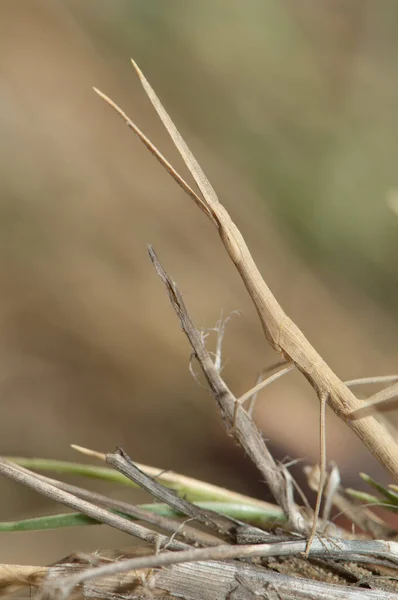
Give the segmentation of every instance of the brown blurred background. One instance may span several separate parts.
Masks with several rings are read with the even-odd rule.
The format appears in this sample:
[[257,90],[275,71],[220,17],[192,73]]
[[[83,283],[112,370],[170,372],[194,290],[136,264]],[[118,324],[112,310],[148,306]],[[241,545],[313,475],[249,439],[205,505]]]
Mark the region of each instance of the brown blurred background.
[[[278,2],[219,0],[150,2],[142,0],[67,0],[60,4],[45,0],[2,0],[0,7],[0,453],[79,460],[68,444],[76,443],[107,452],[119,444],[137,461],[168,468],[268,499],[268,492],[256,471],[224,432],[213,398],[195,383],[187,370],[190,351],[164,291],[148,260],[146,246],[151,242],[170,273],[178,282],[197,327],[213,327],[222,313],[241,310],[228,327],[224,349],[225,379],[238,395],[252,386],[259,371],[277,359],[268,347],[242,283],[227,259],[214,229],[125,126],[91,90],[95,85],[116,100],[182,172],[187,173],[133,73],[128,58],[134,57],[158,93],[247,240],[267,281],[282,305],[342,379],[397,372],[398,220],[386,203],[398,183],[398,79],[396,70],[398,9],[396,2],[282,0]],[[267,390],[258,401],[256,419],[276,456],[318,459],[318,401],[302,376],[294,372]],[[0,562],[48,562],[70,552],[129,543],[128,537],[101,527],[35,534],[0,534]],[[383,478],[379,468],[346,427],[328,415],[328,456],[338,463],[347,484],[356,484],[359,469]],[[0,521],[63,510],[23,488],[1,480]],[[137,499],[131,491],[113,490],[119,497]]]

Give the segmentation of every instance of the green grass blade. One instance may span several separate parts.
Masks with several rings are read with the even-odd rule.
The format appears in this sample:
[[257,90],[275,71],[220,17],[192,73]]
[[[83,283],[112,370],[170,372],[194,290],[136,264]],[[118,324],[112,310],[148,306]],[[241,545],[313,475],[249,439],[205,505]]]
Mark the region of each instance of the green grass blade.
[[[64,514],[52,515],[26,519],[18,521],[0,522],[0,532],[33,531],[40,531],[81,526],[100,524],[98,521],[80,513],[68,513]],[[268,526],[283,522],[284,518],[281,510],[276,507],[274,511],[265,511],[254,506],[250,505],[241,505],[232,503],[204,502],[197,502],[196,505],[204,509],[212,510],[257,526]],[[156,503],[140,505],[139,507],[162,516],[173,517],[173,518],[182,516],[166,504]],[[132,519],[131,516],[118,511],[112,511],[127,518]]]
[[[252,505],[266,512],[275,510],[275,505],[252,498],[243,495],[202,481],[167,471],[144,465],[137,465],[159,481],[168,488],[172,489],[180,496],[192,502],[205,501],[225,502],[243,505]],[[97,466],[81,463],[40,458],[4,457],[9,461],[32,470],[83,476],[137,488],[138,486],[123,475],[115,470],[108,467]]]
[[375,489],[386,499],[389,504],[394,505],[389,509],[394,511],[394,507],[398,511],[398,495],[386,487],[372,479],[370,476],[364,473],[360,473],[361,478]]
[[358,500],[367,505],[382,505],[384,500],[379,497],[359,490],[348,488],[344,491],[350,496]]
[[98,524],[98,521],[79,513],[69,513],[67,514],[62,514],[46,516],[25,519],[18,521],[0,522],[0,532],[42,531],[70,527]]
[[125,485],[137,488],[138,486],[126,477],[115,470],[107,467],[102,467],[80,463],[38,458],[10,457],[6,457],[9,461],[26,468],[38,471],[53,472],[65,474],[77,475]]
[[[286,520],[281,509],[277,506],[273,509],[265,510],[252,505],[225,502],[203,501],[198,502],[194,502],[195,505],[206,510],[210,510],[238,520],[258,526],[269,526],[275,524],[276,522],[281,523]],[[155,504],[144,504],[139,507],[154,512],[160,515],[170,517],[182,516],[177,513],[170,507],[166,504],[157,503]]]

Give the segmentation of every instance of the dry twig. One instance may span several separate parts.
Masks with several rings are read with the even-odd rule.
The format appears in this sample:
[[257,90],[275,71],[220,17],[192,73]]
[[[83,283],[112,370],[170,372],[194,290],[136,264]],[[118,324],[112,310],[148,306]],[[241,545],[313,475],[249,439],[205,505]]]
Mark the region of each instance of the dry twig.
[[[128,534],[152,544],[159,544],[163,545],[171,543],[168,537],[154,532],[143,526],[97,506],[72,494],[44,481],[34,473],[15,465],[4,459],[0,459],[0,473],[15,481],[19,482],[25,485],[47,497],[59,502],[92,518],[100,522],[107,524]],[[174,539],[171,547],[177,550],[185,549],[190,546]]]
[[[180,495],[188,489],[195,489],[200,496],[209,500],[214,499],[227,502],[253,505],[266,511],[275,507],[270,503],[254,498],[202,481],[168,470],[161,469],[156,467],[141,464],[136,462],[133,464],[146,474],[165,484],[170,488],[180,492]],[[106,461],[106,454],[87,448],[78,445],[72,444],[71,447],[86,456],[92,457],[104,462]]]
[[174,309],[179,317],[182,328],[188,339],[210,387],[218,404],[227,429],[245,450],[264,477],[279,505],[285,513],[292,530],[304,532],[308,531],[308,524],[294,503],[292,487],[290,475],[284,465],[278,466],[269,452],[259,431],[251,419],[227,386],[215,366],[203,342],[202,338],[194,326],[190,318],[181,295],[176,285],[169,277],[160,263],[153,249],[149,247],[149,254],[158,274],[165,285]]
[[120,447],[116,452],[106,455],[106,462],[131,479],[156,498],[166,503],[179,512],[185,514],[201,523],[215,532],[227,540],[233,540],[235,536],[235,532],[237,525],[236,521],[227,517],[218,514],[211,511],[206,511],[198,507],[184,499],[177,496],[175,492],[167,488],[141,471]]
[[[59,591],[65,597],[77,586],[92,580],[111,576],[135,570],[151,569],[186,563],[194,563],[206,561],[221,561],[237,559],[246,559],[258,557],[285,556],[296,556],[304,553],[306,546],[306,541],[292,541],[270,544],[239,546],[221,546],[196,550],[190,550],[178,552],[164,552],[160,554],[129,559],[85,570],[47,584],[44,590],[49,594],[55,594]],[[371,541],[345,541],[333,542],[314,540],[310,550],[310,557],[321,557],[334,558],[338,560],[368,562],[394,565],[398,563],[398,544],[393,542]],[[296,596],[285,596],[285,598],[321,598],[325,600],[329,598],[350,598],[347,588],[333,586],[329,588],[325,587],[320,595],[308,595],[308,584],[314,583],[300,581],[300,585],[307,595],[299,596],[296,588]],[[368,598],[397,600],[398,594],[382,595],[374,592]],[[222,573],[228,572],[228,564],[222,563]],[[283,577],[279,576],[274,583],[283,584]],[[263,578],[267,576],[267,570],[261,569]],[[361,589],[362,598],[366,598],[366,591]],[[249,570],[257,571],[257,567],[251,566]],[[217,598],[222,598],[219,588]],[[336,595],[330,595],[334,587]],[[360,598],[354,592],[352,598]]]
[[[41,474],[34,473],[34,476],[41,481],[89,502],[130,516],[137,520],[159,528],[168,533],[175,536],[178,531],[178,537],[181,537],[186,544],[196,546],[213,546],[220,544],[220,539],[212,534],[199,530],[183,523],[176,519],[159,515],[143,508],[118,500],[113,499],[97,492],[93,492],[77,486],[73,485],[47,477]],[[20,470],[32,475],[29,470],[19,467]]]

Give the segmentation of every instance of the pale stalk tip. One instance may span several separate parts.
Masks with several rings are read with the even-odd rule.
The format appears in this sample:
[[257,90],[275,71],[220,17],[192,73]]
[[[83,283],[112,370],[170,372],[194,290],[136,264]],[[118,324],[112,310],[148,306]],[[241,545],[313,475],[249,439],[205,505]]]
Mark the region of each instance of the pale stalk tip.
[[134,59],[132,57],[130,60],[132,65],[140,79],[144,78],[143,77],[143,74],[141,70],[138,66]]
[[93,457],[101,460],[105,460],[105,454],[74,444],[70,444],[70,447],[78,452],[87,456]]
[[104,100],[108,103],[112,103],[111,99],[105,94],[97,88],[94,85],[92,88],[95,93]]

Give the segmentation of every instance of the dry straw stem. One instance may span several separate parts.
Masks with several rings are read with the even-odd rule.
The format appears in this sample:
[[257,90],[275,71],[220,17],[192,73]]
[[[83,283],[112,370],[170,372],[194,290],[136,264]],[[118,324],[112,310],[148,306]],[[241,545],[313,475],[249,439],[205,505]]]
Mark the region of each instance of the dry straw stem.
[[188,545],[175,539],[171,540],[167,536],[154,532],[138,523],[134,523],[123,517],[97,506],[93,503],[78,497],[76,495],[61,489],[55,485],[49,483],[30,471],[13,464],[0,457],[0,473],[13,480],[23,484],[43,495],[67,506],[100,522],[108,525],[151,544],[164,546],[167,544],[171,549],[178,550],[183,550],[190,547]]
[[348,415],[360,407],[360,402],[350,390],[337,376],[317,352],[294,322],[287,316],[271,292],[260,273],[241,234],[224,207],[218,200],[216,193],[150,85],[134,61],[131,61],[144,89],[191,173],[204,199],[198,196],[118,106],[100,92],[100,94],[118,113],[134,131],[161,163],[216,226],[222,241],[231,259],[235,265],[257,310],[266,337],[273,349],[299,369],[314,389],[319,398],[327,395],[329,404],[336,414],[349,425],[394,479],[398,482],[398,446],[392,438],[378,422],[372,417],[357,421],[349,420]]
[[28,586],[35,587],[41,585],[49,570],[48,567],[22,565],[0,565],[0,596],[14,593],[19,590]]
[[[133,558],[85,570],[66,577],[60,577],[59,571],[55,570],[57,574],[55,581],[49,581],[43,589],[46,598],[58,597],[57,592],[64,598],[77,586],[92,581],[136,570],[153,569],[185,563],[195,563],[194,570],[196,576],[188,597],[200,599],[231,598],[230,594],[237,585],[230,586],[239,580],[239,574],[257,576],[257,583],[262,583],[263,591],[254,596],[273,599],[279,596],[268,595],[264,585],[272,573],[272,581],[280,597],[287,600],[301,598],[326,599],[337,598],[397,600],[398,595],[393,593],[354,589],[343,586],[321,584],[316,593],[312,587],[316,582],[271,572],[267,569],[250,564],[233,562],[213,563],[208,564],[207,580],[198,585],[197,569],[204,566],[204,561],[232,561],[236,559],[299,556],[305,551],[306,541],[289,541],[285,542],[239,546],[220,546],[213,548],[195,549],[179,552],[166,551],[160,554]],[[376,565],[388,565],[393,568],[397,563],[398,544],[393,542],[375,541],[340,541],[314,540],[310,553],[310,557],[342,560],[347,562],[354,561]],[[212,572],[219,567],[216,589],[212,597],[207,595],[205,586],[210,583]],[[229,569],[233,570],[232,582],[228,575]],[[156,579],[156,590],[160,589],[160,582]],[[253,596],[247,594],[236,598],[249,598]],[[197,597],[193,593],[196,588],[200,592]],[[167,573],[169,570],[163,570],[158,574]],[[224,595],[221,591],[226,588]]]
[[164,502],[179,512],[186,515],[207,527],[227,541],[234,541],[236,526],[236,521],[232,519],[219,514],[201,509],[184,499],[179,497],[174,491],[167,488],[140,470],[120,447],[116,452],[107,454],[106,459],[107,463],[131,479],[157,499]]
[[[148,475],[184,496],[194,494],[196,499],[214,500],[227,502],[253,505],[265,511],[275,509],[275,505],[227,489],[168,470],[166,471],[157,467],[145,465],[135,462],[135,466]],[[82,454],[106,462],[106,454],[74,444],[70,446]]]
[[[86,598],[102,598],[112,600],[126,600],[126,593],[119,590],[134,589],[135,597],[153,599],[188,598],[192,600],[252,600],[256,599],[279,600],[365,600],[397,600],[397,594],[373,589],[355,588],[349,585],[337,585],[278,573],[272,570],[236,561],[222,562],[206,561],[177,564],[157,571],[140,572],[130,571],[124,574],[110,575],[100,580],[88,581],[82,585],[82,592]],[[49,576],[54,580],[58,580],[79,570],[84,569],[86,565],[62,564],[51,569]],[[369,583],[373,584],[372,573],[361,567],[362,576],[369,574]],[[334,582],[339,576],[334,574]]]
[[[34,477],[41,481],[68,493],[72,494],[78,498],[120,513],[131,516],[135,520],[149,524],[162,530],[174,536],[178,533],[177,537],[180,538],[187,544],[198,546],[211,546],[217,545],[221,542],[219,538],[208,533],[189,526],[176,519],[159,515],[123,501],[113,499],[99,493],[90,491],[83,488],[60,481],[35,473]],[[20,467],[21,471],[32,474],[29,470]]]

